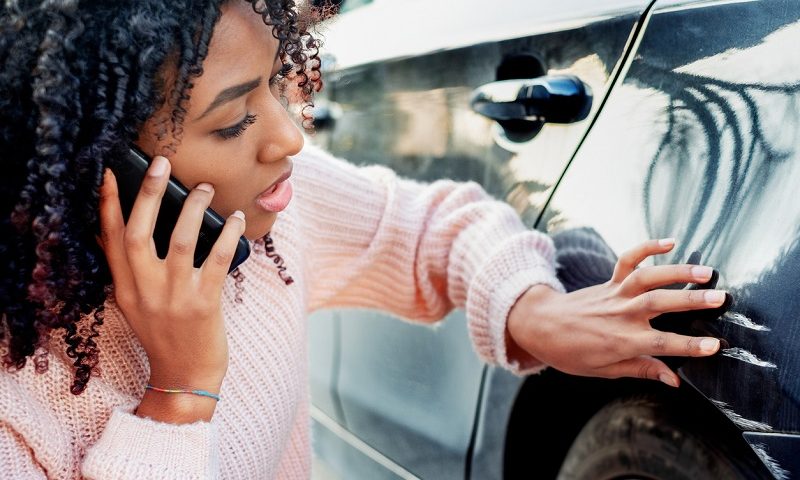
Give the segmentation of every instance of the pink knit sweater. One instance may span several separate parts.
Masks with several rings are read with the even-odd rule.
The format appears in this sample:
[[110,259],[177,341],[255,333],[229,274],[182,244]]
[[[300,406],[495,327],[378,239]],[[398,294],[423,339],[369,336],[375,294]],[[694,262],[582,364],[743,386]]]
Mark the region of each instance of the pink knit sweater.
[[145,353],[117,307],[109,300],[99,342],[101,353],[99,373],[80,397],[69,393],[71,374],[60,334],[51,339],[50,371],[36,375],[31,361],[21,372],[0,374],[0,466],[3,478],[114,479],[307,479],[310,475],[309,409],[306,318],[312,310],[334,307],[361,307],[385,310],[414,321],[433,323],[454,308],[465,308],[475,349],[482,358],[520,373],[538,370],[542,365],[518,365],[508,361],[505,351],[505,321],[511,305],[529,286],[541,283],[562,289],[554,275],[552,242],[545,236],[527,229],[508,205],[492,200],[477,184],[440,181],[427,185],[397,178],[390,170],[379,167],[357,168],[308,146],[295,159],[293,182],[297,194],[287,210],[280,214],[272,232],[275,245],[296,283],[288,286],[281,281],[274,265],[258,246],[241,270],[244,274],[244,303],[235,303],[234,281],[229,279],[222,298],[231,358],[213,421],[173,426],[132,415],[144,391],[149,369]]

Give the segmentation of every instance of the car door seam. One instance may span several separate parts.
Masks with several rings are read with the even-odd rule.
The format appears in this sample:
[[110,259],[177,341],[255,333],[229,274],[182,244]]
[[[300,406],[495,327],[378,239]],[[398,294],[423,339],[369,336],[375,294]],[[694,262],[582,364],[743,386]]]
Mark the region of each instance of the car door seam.
[[532,228],[538,228],[559,186],[585,141],[598,119],[609,97],[619,81],[625,77],[630,67],[637,52],[649,22],[657,0],[653,0],[645,9],[634,27],[630,36],[623,54],[616,70],[612,75],[612,79],[594,115],[590,120],[590,124],[581,138],[561,174],[555,183],[545,203],[541,209]]

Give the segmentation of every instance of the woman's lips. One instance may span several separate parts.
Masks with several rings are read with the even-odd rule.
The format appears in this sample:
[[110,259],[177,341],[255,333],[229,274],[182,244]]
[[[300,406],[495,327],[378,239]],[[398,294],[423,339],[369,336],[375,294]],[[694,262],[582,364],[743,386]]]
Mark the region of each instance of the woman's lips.
[[293,193],[292,185],[287,177],[285,180],[277,182],[274,186],[264,192],[257,198],[256,203],[263,209],[270,212],[279,212],[285,209],[288,205],[292,197]]

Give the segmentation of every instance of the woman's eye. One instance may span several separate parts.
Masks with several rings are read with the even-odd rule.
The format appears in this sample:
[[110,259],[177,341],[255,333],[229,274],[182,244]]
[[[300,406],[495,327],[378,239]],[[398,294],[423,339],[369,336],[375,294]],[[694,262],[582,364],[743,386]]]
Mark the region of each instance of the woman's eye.
[[258,115],[252,114],[247,114],[243,120],[237,124],[233,126],[217,130],[214,132],[219,136],[224,139],[229,139],[233,138],[238,137],[243,134],[246,129],[256,121]]

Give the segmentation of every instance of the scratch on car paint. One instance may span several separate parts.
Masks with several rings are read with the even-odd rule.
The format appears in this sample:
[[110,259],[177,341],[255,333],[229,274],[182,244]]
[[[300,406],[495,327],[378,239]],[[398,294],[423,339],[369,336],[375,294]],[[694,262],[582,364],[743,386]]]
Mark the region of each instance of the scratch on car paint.
[[767,452],[765,444],[752,444],[753,449],[775,478],[779,480],[788,480],[790,477],[790,473],[782,468],[780,466]]
[[711,401],[736,425],[746,431],[753,431],[770,432],[774,429],[768,424],[744,418],[732,410],[728,404],[722,401],[712,399]]
[[747,317],[739,313],[735,312],[728,312],[721,318],[724,320],[737,325],[750,329],[758,331],[770,331],[770,328],[766,326],[757,324]]
[[721,354],[728,357],[758,366],[766,368],[777,368],[776,364],[762,360],[746,350],[735,346],[734,348],[730,348],[721,350]]

